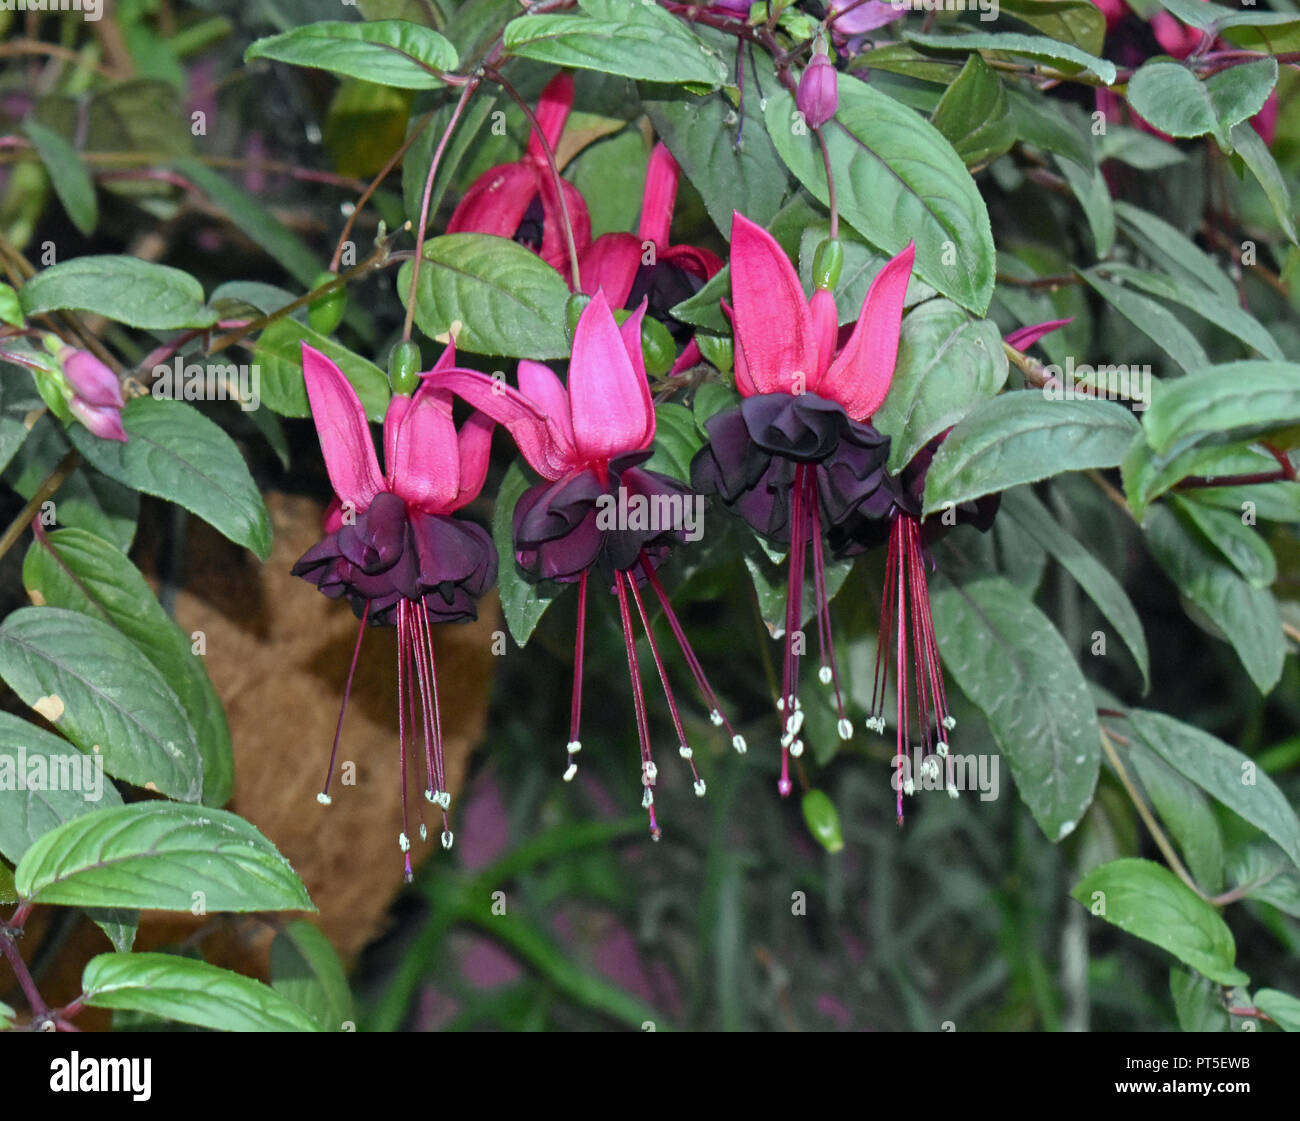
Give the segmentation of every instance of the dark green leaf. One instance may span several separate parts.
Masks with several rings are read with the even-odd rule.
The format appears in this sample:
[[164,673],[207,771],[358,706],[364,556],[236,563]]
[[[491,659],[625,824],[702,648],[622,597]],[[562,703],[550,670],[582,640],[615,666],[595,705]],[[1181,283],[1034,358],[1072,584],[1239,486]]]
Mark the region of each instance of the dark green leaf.
[[1181,62],[1154,60],[1141,66],[1127,84],[1127,98],[1134,111],[1155,128],[1174,137],[1194,137],[1212,133],[1225,149],[1231,146],[1229,133],[1232,127],[1258,113],[1277,81],[1278,67],[1276,59],[1267,58],[1232,67],[1200,80]]
[[1128,747],[1128,755],[1154,808],[1181,851],[1191,874],[1204,892],[1218,893],[1223,887],[1224,854],[1222,833],[1209,802],[1195,784],[1176,771],[1138,742]]
[[1295,210],[1289,187],[1269,148],[1249,122],[1243,121],[1231,127],[1230,140],[1236,151],[1258,180],[1283,231],[1293,243],[1299,244],[1295,222]]
[[1254,1000],[1256,1009],[1268,1015],[1285,1032],[1300,1032],[1300,999],[1275,989],[1260,989],[1255,994]]
[[260,333],[254,348],[254,359],[260,369],[260,389],[263,404],[283,416],[306,417],[311,415],[302,368],[301,349],[303,342],[322,352],[338,366],[356,391],[368,418],[382,423],[391,395],[387,374],[377,366],[335,341],[291,319],[280,319]]
[[385,20],[362,23],[334,21],[312,22],[275,36],[257,40],[246,50],[245,59],[267,58],[297,66],[316,68],[378,84],[405,89],[435,89],[444,84],[439,74],[454,71],[459,64],[455,48],[437,32],[404,20]]
[[264,560],[270,556],[271,528],[268,512],[236,445],[224,431],[187,403],[150,397],[132,398],[123,410],[123,424],[131,439],[126,443],[98,439],[77,425],[68,434],[82,456],[101,472],[125,486],[177,503],[200,517],[237,544],[248,547]]
[[1172,383],[1159,395],[1145,416],[1143,426],[1149,446],[1164,457],[1204,441],[1219,442],[1238,441],[1300,424],[1300,363],[1250,360],[1216,365]]
[[1192,333],[1179,318],[1158,302],[1133,290],[1104,279],[1102,266],[1080,272],[1091,287],[1095,290],[1125,318],[1149,337],[1187,371],[1199,369],[1209,364],[1208,355]]
[[56,905],[190,911],[201,905],[205,912],[279,910],[314,910],[304,885],[282,855],[254,826],[234,814],[222,810],[162,801],[150,801],[109,809],[72,820],[46,834],[29,848],[15,872],[15,883],[25,899]]
[[1224,1006],[1219,987],[1207,977],[1175,965],[1170,972],[1170,986],[1179,1025],[1184,1032],[1196,1032],[1229,1031],[1230,1019]]
[[656,407],[656,431],[653,456],[642,465],[642,469],[657,471],[687,483],[690,479],[690,463],[695,454],[703,445],[704,441],[697,427],[691,410],[680,404],[665,402]]
[[987,65],[979,54],[972,53],[957,79],[944,94],[931,119],[934,126],[948,139],[967,166],[973,168],[987,163],[1009,150],[1016,138],[1014,119],[1002,84],[996,72]]
[[343,1025],[356,1021],[352,998],[342,964],[326,936],[307,920],[295,920],[284,927],[276,936],[271,946],[271,982],[274,990],[301,1008],[324,1030],[337,1031],[346,1030]]
[[93,233],[98,221],[98,205],[93,182],[77,151],[63,136],[30,118],[23,124],[23,130],[39,154],[61,203],[75,226],[87,236]]
[[107,255],[82,257],[56,264],[32,277],[21,289],[20,297],[24,313],[29,317],[53,310],[71,309],[92,312],[137,328],[161,330],[207,327],[217,322],[216,313],[204,306],[203,288],[192,276],[180,270],[132,257]]
[[1234,966],[1236,949],[1230,930],[1215,910],[1163,866],[1147,860],[1128,858],[1110,862],[1090,872],[1074,889],[1070,895],[1098,917],[1164,949],[1195,970],[1224,985],[1246,985],[1249,978]]
[[131,1011],[215,1030],[249,1032],[308,1032],[321,1030],[311,1018],[288,999],[261,982],[199,960],[162,953],[123,953],[99,955],[86,965],[81,982],[88,1006]]
[[1177,509],[1199,529],[1207,541],[1256,588],[1268,588],[1278,576],[1276,562],[1270,547],[1257,530],[1243,522],[1240,514],[1175,495],[1172,500]]
[[937,51],[990,51],[1000,56],[1013,57],[1025,57],[1052,62],[1066,73],[1091,72],[1105,85],[1111,85],[1115,82],[1117,74],[1114,64],[1079,48],[1044,36],[1005,32],[991,33],[975,32],[958,35],[938,33],[904,32],[908,41],[926,50]]
[[103,758],[105,771],[126,781],[191,802],[200,799],[203,763],[188,716],[163,676],[123,634],[97,619],[55,607],[31,607],[12,612],[0,627],[0,674],[21,698],[45,717],[83,752]]

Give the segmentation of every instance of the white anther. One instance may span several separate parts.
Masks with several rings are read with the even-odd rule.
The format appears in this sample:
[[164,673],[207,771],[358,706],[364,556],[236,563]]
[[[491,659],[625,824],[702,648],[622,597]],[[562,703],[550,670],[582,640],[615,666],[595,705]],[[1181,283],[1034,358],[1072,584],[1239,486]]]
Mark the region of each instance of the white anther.
[[398,839],[399,849],[404,853],[410,851],[411,845],[410,840],[405,832],[401,832]]
[[913,795],[915,791],[913,780],[909,777],[904,780],[902,785],[903,793],[909,797]]
[[442,791],[439,796],[438,803],[444,811],[449,808],[451,797],[449,791]]
[[828,685],[832,683],[833,679],[832,671],[828,665],[824,665],[819,668],[818,677],[822,684]]
[[698,797],[703,797],[706,793],[706,785],[703,779],[695,781],[694,788],[695,792]]
[[959,798],[959,793],[957,789],[954,785],[950,784],[947,787],[947,792],[950,798],[955,799]]
[[431,788],[425,790],[425,798],[430,804],[437,805],[439,804],[439,792]]
[[570,755],[574,755],[580,752],[582,746],[580,740],[573,740],[568,743],[566,747],[567,753]]
[[868,717],[865,723],[867,728],[880,734],[883,734],[885,730],[885,722],[883,717],[879,716]]
[[801,739],[797,739],[789,745],[789,752],[792,757],[798,758],[803,754],[804,748],[804,744]]
[[745,754],[747,750],[747,744],[744,737],[739,734],[735,734],[732,739],[732,745],[738,754]]
[[654,801],[652,789],[648,786],[645,786],[643,795],[642,808],[648,809],[652,806]]
[[422,822],[419,827],[419,834],[421,842],[427,842],[428,838],[427,826]]
[[851,739],[853,730],[851,722],[846,718],[841,718],[838,722],[838,732],[841,739],[845,741]]
[[328,794],[322,793],[318,793],[316,797],[319,804],[327,806],[332,804],[332,798]]
[[563,781],[567,782],[571,782],[576,775],[578,770],[577,765],[571,762],[563,774]]
[[452,848],[454,840],[454,834],[450,831],[444,830],[441,835],[441,841],[445,850],[449,850]]
[[949,751],[949,745],[943,741],[937,741],[935,750],[937,755],[941,758],[947,758]]
[[797,708],[790,715],[786,722],[786,732],[788,736],[794,736],[798,734],[804,722],[804,714],[801,709]]
[[679,754],[683,760],[689,760],[693,758],[693,751],[689,745],[683,743],[679,747]]
[[933,756],[928,756],[921,762],[921,769],[927,777],[937,777],[939,773],[939,765],[937,759]]
[[942,723],[945,730],[952,730],[956,725],[956,719],[950,715],[944,717]]
[[717,708],[711,710],[709,716],[711,723],[715,726],[720,726],[724,723],[723,716]]
[[657,765],[651,760],[647,760],[644,764],[643,769],[644,777],[643,781],[648,784],[653,784],[657,778]]
[[776,706],[778,711],[784,711],[785,707],[785,697],[777,698]]

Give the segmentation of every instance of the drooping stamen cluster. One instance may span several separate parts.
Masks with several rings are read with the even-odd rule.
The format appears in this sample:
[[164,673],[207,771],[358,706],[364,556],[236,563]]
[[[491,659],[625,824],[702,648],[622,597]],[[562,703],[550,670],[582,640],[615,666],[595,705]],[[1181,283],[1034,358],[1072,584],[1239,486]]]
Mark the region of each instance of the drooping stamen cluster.
[[737,213],[733,218],[731,271],[737,388],[743,399],[738,407],[714,415],[706,423],[709,440],[692,461],[692,483],[700,492],[716,494],[766,540],[789,549],[781,693],[776,702],[782,718],[780,794],[790,794],[789,759],[801,755],[803,715],[798,694],[806,572],[811,564],[820,660],[818,678],[834,690],[840,737],[850,739],[853,729],[845,714],[833,646],[824,538],[851,546],[846,526],[880,522],[895,504],[886,470],[889,442],[868,420],[888,391],[895,361],[904,296],[911,270],[911,245],[886,265],[872,283],[856,324],[842,346],[833,294],[842,254],[836,242],[814,264],[815,293],[809,301],[785,253],[769,234]]
[[745,752],[745,741],[726,720],[655,570],[686,537],[685,517],[662,524],[662,511],[685,512],[687,502],[701,502],[682,482],[640,466],[650,455],[656,428],[641,348],[642,305],[619,327],[602,291],[582,311],[575,328],[567,386],[546,366],[526,360],[519,362],[517,391],[484,375],[455,369],[430,378],[433,383],[458,395],[509,429],[526,461],[543,479],[520,497],[512,517],[516,563],[530,579],[578,584],[578,619],[565,781],[575,778],[581,743],[582,689],[589,580],[604,582],[617,598],[632,689],[640,754],[640,776],[653,837],[661,835],[653,803],[658,770],[652,754],[644,690],[636,653],[634,615],[639,618],[667,699],[682,757],[690,764],[695,793],[705,793],[646,607],[644,587],[652,589],[716,725],[724,725],[737,752]]
[[[408,881],[412,876],[407,767],[422,732],[426,780],[425,799],[442,811],[442,846],[453,845],[431,625],[476,619],[476,602],[495,582],[498,557],[485,529],[450,515],[478,495],[486,474],[493,423],[477,413],[457,431],[452,420],[450,396],[425,382],[411,397],[399,391],[391,401],[384,422],[386,475],[380,473],[364,410],[346,377],[326,356],[303,345],[304,376],[327,467],[337,495],[326,516],[326,536],[295,564],[293,571],[331,598],[346,598],[361,621],[352,656],[325,781],[317,800],[327,805],[345,715],[366,626],[396,624],[402,827],[398,840]],[[434,371],[448,369],[453,358],[449,348]],[[417,808],[420,840],[427,840],[427,829]]]

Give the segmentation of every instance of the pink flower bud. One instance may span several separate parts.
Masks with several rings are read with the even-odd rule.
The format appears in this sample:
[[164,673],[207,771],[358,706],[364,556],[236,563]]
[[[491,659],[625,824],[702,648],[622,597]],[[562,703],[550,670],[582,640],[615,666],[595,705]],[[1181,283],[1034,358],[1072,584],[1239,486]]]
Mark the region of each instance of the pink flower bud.
[[122,424],[120,409],[112,406],[98,406],[87,403],[83,398],[74,396],[69,403],[69,407],[74,416],[93,434],[99,438],[116,440],[124,443],[128,441],[128,436]]
[[810,127],[819,128],[834,116],[838,106],[837,72],[827,56],[820,52],[813,55],[800,80],[796,94],[796,105]]
[[124,404],[120,383],[112,370],[90,352],[82,350],[74,350],[64,358],[63,369],[65,380],[76,396],[89,405],[120,410]]

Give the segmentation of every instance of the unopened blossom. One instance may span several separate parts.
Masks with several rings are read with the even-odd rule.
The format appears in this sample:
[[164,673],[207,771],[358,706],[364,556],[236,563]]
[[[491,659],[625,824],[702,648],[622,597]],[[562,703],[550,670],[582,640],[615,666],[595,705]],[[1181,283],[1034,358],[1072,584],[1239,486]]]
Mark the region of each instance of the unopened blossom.
[[121,412],[125,404],[118,376],[95,355],[85,350],[66,351],[62,360],[64,379],[71,395],[66,398],[70,411],[86,428],[99,438],[128,442],[128,436],[122,424]]
[[802,753],[802,714],[798,691],[804,580],[810,557],[815,592],[821,681],[834,689],[842,739],[852,736],[837,677],[825,574],[825,537],[848,521],[885,517],[893,501],[886,484],[889,440],[869,423],[888,391],[896,359],[902,312],[915,249],[910,244],[882,268],[870,287],[855,325],[842,345],[831,278],[808,299],[788,258],[772,236],[738,213],[733,217],[731,266],[736,386],[743,399],[739,407],[716,414],[706,424],[709,440],[692,462],[692,483],[700,491],[715,494],[772,544],[789,549],[784,663],[778,707],[783,716],[782,765],[778,788],[783,795],[790,793],[789,758]]
[[809,127],[819,128],[833,118],[838,107],[838,73],[823,48],[815,52],[800,78],[796,91],[796,106]]
[[[396,624],[398,636],[399,745],[403,826],[399,839],[408,881],[411,875],[406,759],[423,738],[427,801],[442,810],[444,847],[452,847],[432,625],[476,619],[476,602],[495,582],[498,556],[485,529],[453,515],[479,494],[487,473],[493,421],[477,412],[456,431],[451,396],[424,380],[411,396],[394,393],[383,424],[385,471],[381,472],[364,410],[349,380],[328,357],[304,343],[302,357],[307,392],[335,498],[325,514],[325,538],[301,557],[292,570],[331,598],[346,598],[361,621],[325,783],[318,800],[326,804],[348,699],[366,625]],[[454,354],[449,346],[430,375],[451,367]]]
[[651,453],[657,425],[640,347],[644,303],[619,327],[603,292],[598,291],[581,313],[575,329],[566,385],[548,366],[524,359],[518,365],[518,390],[476,371],[448,370],[431,378],[433,384],[450,390],[506,427],[526,461],[542,479],[520,497],[512,516],[515,559],[528,578],[578,585],[578,612],[574,676],[565,780],[575,777],[581,744],[582,686],[587,595],[590,581],[612,588],[617,601],[631,683],[641,756],[639,771],[653,838],[661,835],[653,800],[658,771],[651,750],[646,704],[636,652],[633,613],[639,618],[672,715],[680,756],[690,764],[696,794],[705,792],[649,619],[642,589],[648,587],[659,603],[715,725],[725,726],[737,751],[745,751],[745,742],[726,720],[656,571],[685,536],[684,526],[655,524],[655,519],[610,518],[615,510],[681,509],[696,497],[684,483],[641,466]]

